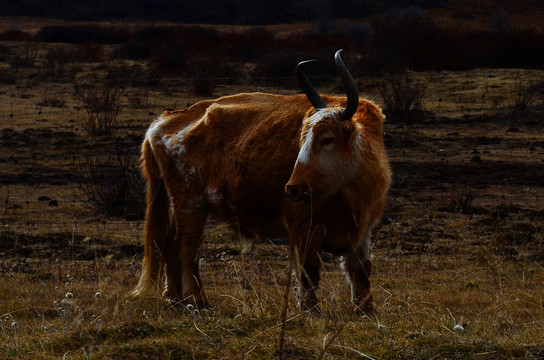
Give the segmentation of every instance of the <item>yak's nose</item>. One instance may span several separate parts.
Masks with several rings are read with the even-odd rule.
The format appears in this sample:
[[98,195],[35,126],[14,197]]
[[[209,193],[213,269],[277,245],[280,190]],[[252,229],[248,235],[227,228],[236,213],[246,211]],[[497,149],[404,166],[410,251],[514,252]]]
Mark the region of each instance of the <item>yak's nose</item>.
[[310,202],[311,198],[311,193],[307,185],[293,184],[288,183],[285,187],[285,192],[291,201],[299,203],[306,203]]

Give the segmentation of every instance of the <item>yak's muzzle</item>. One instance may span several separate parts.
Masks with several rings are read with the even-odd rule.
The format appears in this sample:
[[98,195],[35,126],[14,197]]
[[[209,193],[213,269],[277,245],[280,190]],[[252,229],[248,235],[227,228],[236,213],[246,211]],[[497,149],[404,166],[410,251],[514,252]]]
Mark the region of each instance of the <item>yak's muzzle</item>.
[[290,200],[299,203],[303,204],[305,203],[309,203],[311,199],[311,192],[309,186],[306,184],[292,184],[288,183],[285,187],[285,192]]

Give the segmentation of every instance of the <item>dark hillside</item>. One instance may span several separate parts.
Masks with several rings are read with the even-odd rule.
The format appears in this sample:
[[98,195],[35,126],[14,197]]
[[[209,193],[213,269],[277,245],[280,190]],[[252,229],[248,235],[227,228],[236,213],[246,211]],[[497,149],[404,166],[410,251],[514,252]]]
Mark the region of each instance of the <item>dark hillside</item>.
[[314,21],[322,18],[345,19],[363,18],[392,7],[419,6],[423,8],[441,7],[448,1],[440,1],[420,0],[414,1],[392,0],[383,1],[373,0],[326,0],[317,2],[300,0],[259,1],[239,0],[203,0],[199,1],[151,0],[118,0],[114,1],[76,0],[69,1],[61,0],[50,1],[28,0],[9,0],[0,2],[0,14],[7,16],[25,16],[55,18],[78,20],[131,19],[158,20],[164,20],[188,23],[263,24],[285,23],[305,21]]

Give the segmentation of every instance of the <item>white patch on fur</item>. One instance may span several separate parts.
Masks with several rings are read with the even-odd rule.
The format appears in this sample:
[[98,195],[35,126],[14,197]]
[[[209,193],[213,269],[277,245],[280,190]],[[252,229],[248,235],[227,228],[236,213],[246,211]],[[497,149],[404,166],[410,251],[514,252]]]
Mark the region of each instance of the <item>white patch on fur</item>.
[[313,140],[313,133],[312,128],[309,128],[306,133],[305,136],[305,140],[299,152],[297,159],[297,163],[304,164],[302,165],[307,165],[309,162],[309,160],[311,152],[311,147]]
[[[363,255],[365,260],[369,260],[371,255],[371,246],[370,233],[370,229],[368,229],[368,231],[362,234],[362,239],[359,239],[359,242],[358,247],[362,248],[363,251]],[[364,211],[361,215],[361,218],[359,219],[359,223],[365,224],[369,225],[370,219],[368,211]]]
[[181,130],[174,134],[164,133],[163,128],[169,119],[169,116],[159,116],[150,126],[145,136],[152,146],[164,146],[168,154],[172,156],[179,156],[185,154],[186,150],[183,142],[187,134],[195,124],[191,123]]
[[361,126],[360,124],[356,123],[356,134],[357,134],[355,138],[355,147],[360,150],[364,150],[364,146],[363,135],[364,130]]
[[190,131],[194,124],[192,123],[187,126],[173,135],[167,134],[163,134],[162,140],[168,152],[169,153],[174,156],[177,156],[185,154],[186,150],[183,142],[186,135]]
[[363,255],[365,260],[369,260],[371,255],[371,243],[370,236],[366,235],[368,236],[364,236],[363,240],[361,245],[363,250]]
[[187,168],[186,163],[181,160],[181,158],[179,158],[176,162],[176,167],[180,174],[183,176],[185,181],[189,181],[190,178],[196,173],[196,169],[193,167]]
[[323,119],[326,113],[326,109],[318,110],[310,119],[305,135],[305,139],[303,145],[302,145],[297,158],[297,163],[304,164],[302,165],[307,165],[309,162],[313,140],[313,127]]
[[168,117],[165,117],[161,116],[155,120],[150,126],[146,134],[146,137],[150,144],[153,146],[163,145],[163,137],[161,137],[162,131],[162,127],[164,124],[167,119],[168,121]]

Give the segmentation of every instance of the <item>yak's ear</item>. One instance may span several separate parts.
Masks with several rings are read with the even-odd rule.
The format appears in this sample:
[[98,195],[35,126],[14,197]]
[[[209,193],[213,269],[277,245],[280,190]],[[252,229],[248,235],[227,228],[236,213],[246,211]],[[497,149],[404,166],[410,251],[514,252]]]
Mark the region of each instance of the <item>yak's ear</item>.
[[347,155],[350,151],[350,141],[355,128],[353,121],[344,121],[342,124],[342,133],[343,153]]
[[370,101],[365,100],[361,100],[358,108],[353,120],[362,124],[373,137],[382,137],[383,133],[383,122],[385,121],[385,117],[383,114],[381,109],[377,105]]

